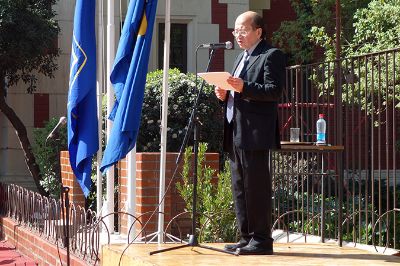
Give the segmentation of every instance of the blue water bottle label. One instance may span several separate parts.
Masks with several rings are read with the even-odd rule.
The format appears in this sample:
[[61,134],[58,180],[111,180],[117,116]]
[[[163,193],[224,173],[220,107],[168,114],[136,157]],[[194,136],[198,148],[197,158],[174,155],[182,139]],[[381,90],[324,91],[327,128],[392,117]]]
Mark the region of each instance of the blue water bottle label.
[[325,143],[325,133],[318,133],[317,136],[317,143]]

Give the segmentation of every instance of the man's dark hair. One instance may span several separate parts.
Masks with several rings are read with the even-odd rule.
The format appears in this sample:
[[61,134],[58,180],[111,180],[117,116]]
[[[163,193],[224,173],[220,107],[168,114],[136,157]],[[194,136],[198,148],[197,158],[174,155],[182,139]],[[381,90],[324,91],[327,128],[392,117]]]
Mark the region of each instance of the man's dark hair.
[[260,28],[262,29],[261,39],[266,39],[266,34],[265,25],[263,19],[260,15],[256,13],[253,18],[253,25],[252,25],[255,29]]

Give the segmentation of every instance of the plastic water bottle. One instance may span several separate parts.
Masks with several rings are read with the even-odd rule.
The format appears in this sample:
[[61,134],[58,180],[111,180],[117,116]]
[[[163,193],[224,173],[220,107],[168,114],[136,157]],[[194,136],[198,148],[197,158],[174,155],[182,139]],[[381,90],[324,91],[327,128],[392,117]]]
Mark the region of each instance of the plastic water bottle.
[[322,145],[326,144],[326,122],[324,119],[324,114],[319,114],[319,119],[318,119],[316,124],[317,134],[317,140],[316,144],[318,145]]

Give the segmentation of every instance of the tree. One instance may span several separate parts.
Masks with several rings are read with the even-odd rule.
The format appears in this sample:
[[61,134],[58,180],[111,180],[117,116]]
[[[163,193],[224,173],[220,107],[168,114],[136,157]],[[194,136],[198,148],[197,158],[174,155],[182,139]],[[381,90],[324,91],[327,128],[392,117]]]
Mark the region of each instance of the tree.
[[357,10],[354,15],[354,26],[355,32],[352,39],[347,46],[345,52],[347,56],[359,55],[367,53],[376,52],[398,47],[400,46],[400,30],[399,26],[400,22],[400,0],[374,0],[369,3],[368,7]]
[[[342,47],[342,58],[347,58],[342,61],[342,72],[350,77],[349,85],[344,81],[342,88],[342,101],[351,105],[358,104],[369,113],[374,113],[377,115],[383,112],[388,105],[393,104],[400,109],[400,97],[398,93],[400,86],[400,78],[397,74],[400,64],[398,58],[398,53],[385,53],[381,56],[357,57],[368,53],[379,52],[395,48],[400,46],[400,2],[399,0],[372,0],[366,7],[357,9],[353,15],[353,30],[350,38],[346,39],[346,43]],[[322,46],[325,51],[325,58],[328,60],[334,60],[333,50],[335,50],[334,43],[331,36],[323,29],[314,27],[311,36],[315,43]],[[319,85],[320,89],[332,85],[328,79],[328,73],[324,72],[323,79],[317,80],[318,75],[315,75],[311,78]],[[381,99],[383,102],[378,104],[371,99]]]
[[[386,50],[387,49],[394,48],[400,45],[400,30],[398,26],[400,21],[399,15],[400,13],[400,1],[396,0],[369,0],[367,5],[360,6],[352,11],[351,16],[352,23],[350,28],[344,28],[343,36],[342,57],[347,57]],[[314,25],[311,30],[310,38],[312,42],[324,48],[325,52],[325,58],[332,61],[335,57],[331,55],[335,49],[334,44],[334,40],[335,36],[331,34],[322,27]]]
[[59,50],[57,47],[57,39],[59,31],[58,23],[54,20],[55,12],[51,9],[57,0],[0,0],[0,110],[7,118],[15,129],[17,135],[21,146],[24,152],[25,160],[28,168],[40,193],[44,194],[45,192],[41,187],[39,182],[41,179],[40,171],[35,159],[27,133],[26,127],[10,105],[8,105],[6,100],[8,87],[16,84],[20,81],[24,82],[27,86],[27,92],[32,93],[36,90],[37,74],[43,74],[44,76],[53,77],[54,71],[58,68],[55,61],[59,54]]
[[[342,101],[350,106],[358,104],[369,113],[379,114],[390,104],[400,108],[400,97],[398,93],[400,82],[400,77],[396,73],[400,66],[397,53],[386,53],[382,56],[356,57],[368,53],[384,51],[400,46],[400,0],[341,0],[342,19],[341,48],[341,70],[344,80],[342,84]],[[297,21],[284,22],[274,36],[275,44],[281,46],[288,53],[292,55],[293,62],[299,64],[309,63],[317,59],[324,60],[324,64],[314,69],[308,78],[321,90],[334,86],[334,79],[330,78],[330,70],[335,69],[335,34],[334,5],[337,0],[290,0],[298,17]],[[321,58],[315,58],[313,52],[317,49],[321,52]],[[381,99],[382,103],[378,104],[370,99]],[[325,10],[332,10],[326,14]]]
[[[290,64],[301,64],[313,62],[317,60],[330,58],[332,55],[335,56],[335,8],[336,0],[290,0],[292,7],[296,13],[297,19],[293,21],[284,21],[278,30],[274,33],[272,38],[273,44],[277,46],[290,55]],[[353,14],[359,8],[365,7],[371,0],[341,0],[341,10],[342,32],[341,41],[342,45],[347,45],[348,40],[352,39],[354,33],[353,20]]]

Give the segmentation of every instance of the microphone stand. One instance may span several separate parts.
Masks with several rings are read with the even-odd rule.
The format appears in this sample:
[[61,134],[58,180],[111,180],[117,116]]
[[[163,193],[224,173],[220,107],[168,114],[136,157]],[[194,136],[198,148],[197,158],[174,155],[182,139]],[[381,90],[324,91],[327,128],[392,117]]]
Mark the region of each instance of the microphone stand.
[[[183,248],[188,247],[198,247],[229,254],[238,256],[239,254],[236,252],[226,251],[226,250],[204,245],[198,243],[198,240],[196,232],[197,208],[197,171],[198,143],[199,133],[198,126],[200,123],[198,118],[196,115],[200,97],[202,93],[205,82],[205,80],[203,80],[197,94],[190,117],[188,123],[187,130],[185,134],[183,142],[182,142],[178,156],[176,160],[176,165],[180,165],[179,164],[184,153],[184,150],[187,145],[189,136],[193,128],[194,134],[194,158],[193,181],[193,187],[192,210],[192,230],[188,243],[179,246],[153,251],[149,253],[151,255]],[[208,63],[206,68],[206,72],[209,72],[210,65],[212,60],[214,56],[215,49],[212,47],[209,57]],[[199,46],[196,50],[196,87],[197,85],[197,53]]]

